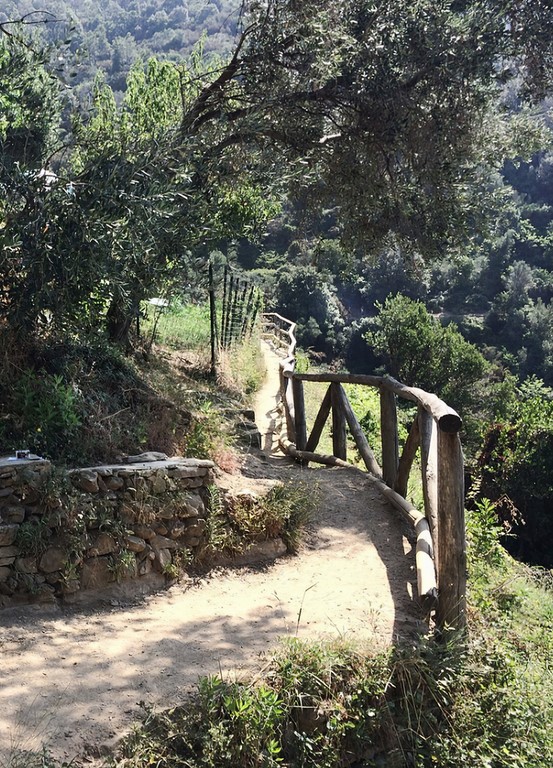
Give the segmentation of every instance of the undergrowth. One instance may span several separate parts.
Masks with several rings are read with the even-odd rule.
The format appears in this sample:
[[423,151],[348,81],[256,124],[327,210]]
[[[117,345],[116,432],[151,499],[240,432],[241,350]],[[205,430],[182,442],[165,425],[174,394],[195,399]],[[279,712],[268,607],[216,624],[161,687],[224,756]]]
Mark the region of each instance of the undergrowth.
[[59,463],[73,466],[118,461],[121,455],[154,451],[207,458],[226,456],[229,442],[225,435],[224,412],[232,399],[239,409],[261,383],[265,372],[255,339],[234,346],[231,354],[222,359],[218,378],[212,376],[209,355],[209,315],[206,306],[177,305],[161,314],[154,334],[160,343],[152,345],[153,321],[145,321],[133,355],[125,355],[103,337],[37,341],[32,348],[0,351],[4,363],[0,368],[0,445],[2,454],[24,448]]
[[209,490],[211,511],[208,521],[208,546],[203,555],[207,560],[212,553],[223,553],[230,556],[245,553],[254,543],[281,537],[290,553],[297,552],[312,518],[318,502],[318,493],[304,483],[277,483],[265,495],[241,494],[224,499],[218,487],[212,485]]

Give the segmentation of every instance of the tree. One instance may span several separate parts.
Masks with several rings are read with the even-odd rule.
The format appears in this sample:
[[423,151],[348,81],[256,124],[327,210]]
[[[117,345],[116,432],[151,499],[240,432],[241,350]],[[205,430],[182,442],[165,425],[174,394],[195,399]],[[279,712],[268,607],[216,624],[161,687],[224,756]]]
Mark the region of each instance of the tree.
[[482,379],[488,368],[488,363],[476,347],[465,340],[452,322],[445,327],[427,311],[423,303],[398,294],[387,298],[383,305],[377,303],[379,313],[373,322],[373,329],[364,337],[384,363],[386,371],[406,384],[434,392],[456,409],[470,408],[479,397],[474,387]]
[[[238,66],[250,100],[227,113],[228,120],[249,120],[256,135],[281,148],[288,157],[302,157],[305,164],[294,180],[297,185],[307,186],[317,204],[338,206],[344,236],[374,250],[391,237],[428,255],[442,255],[444,244],[474,222],[476,206],[471,205],[471,186],[483,180],[485,166],[494,166],[506,150],[506,115],[491,112],[505,82],[520,78],[520,91],[539,98],[551,86],[553,39],[553,8],[547,0],[438,0],[370,2],[363,0],[268,0],[252,3],[246,17],[244,49]],[[518,141],[509,150],[532,146],[530,127],[517,115]]]
[[311,347],[331,354],[336,351],[336,334],[342,330],[343,324],[339,305],[330,283],[312,267],[304,266],[288,266],[279,272],[275,293],[275,303],[277,311],[292,319],[298,324],[297,335],[299,343],[306,347]]
[[507,548],[526,561],[548,567],[552,565],[550,541],[553,530],[553,516],[551,512],[553,493],[553,391],[545,386],[539,378],[531,377],[519,386],[503,417],[488,427],[479,460],[483,480],[482,492],[497,503],[497,508],[505,523],[515,534],[506,541]]
[[[227,147],[224,140],[227,130],[223,120],[196,121],[206,107],[201,103],[219,75],[217,62],[207,69],[199,52],[190,66],[153,60],[133,67],[121,107],[110,88],[98,81],[90,120],[76,120],[70,157],[56,174],[34,171],[30,175],[18,164],[11,162],[13,173],[6,182],[6,222],[0,233],[4,246],[4,300],[0,308],[11,329],[30,338],[40,333],[78,334],[103,326],[112,340],[128,347],[132,321],[136,317],[141,300],[189,277],[194,267],[189,255],[193,248],[254,231],[273,209],[268,197],[259,192],[257,180],[242,166],[240,152]],[[42,146],[37,157],[38,168],[44,162]],[[34,113],[29,107],[29,125]]]

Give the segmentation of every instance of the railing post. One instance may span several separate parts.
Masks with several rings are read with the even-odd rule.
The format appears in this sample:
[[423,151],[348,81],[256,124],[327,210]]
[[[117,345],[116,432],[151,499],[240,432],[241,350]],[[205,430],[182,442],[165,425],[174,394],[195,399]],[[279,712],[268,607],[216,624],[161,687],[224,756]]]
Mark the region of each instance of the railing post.
[[338,383],[331,383],[332,424],[333,455],[342,460],[347,460],[347,443],[346,420],[339,389],[341,385]]
[[418,415],[413,422],[407,439],[403,447],[401,458],[399,460],[395,491],[400,494],[403,498],[407,497],[409,475],[416,455],[416,452],[420,445],[420,433]]
[[399,459],[399,446],[397,416],[396,397],[394,393],[381,387],[380,395],[381,435],[382,457],[382,474],[384,482],[391,488],[395,488],[397,479]]
[[438,511],[437,456],[438,449],[437,440],[438,428],[431,414],[420,405],[418,414],[419,422],[421,461],[421,467],[425,510],[433,540],[434,548],[434,557],[437,564],[440,556],[437,537],[439,528]]
[[457,432],[449,433],[439,429],[438,434],[438,584],[439,596],[437,614],[437,625],[442,628],[464,629],[466,625],[466,551],[464,505],[464,470],[461,443]]
[[292,377],[291,381],[294,401],[294,418],[295,434],[296,438],[295,443],[298,450],[305,450],[307,442],[307,433],[305,409],[303,383],[301,380]]
[[305,448],[306,451],[314,451],[317,446],[328,417],[331,407],[331,388],[329,387],[326,393],[316,418],[310,435]]

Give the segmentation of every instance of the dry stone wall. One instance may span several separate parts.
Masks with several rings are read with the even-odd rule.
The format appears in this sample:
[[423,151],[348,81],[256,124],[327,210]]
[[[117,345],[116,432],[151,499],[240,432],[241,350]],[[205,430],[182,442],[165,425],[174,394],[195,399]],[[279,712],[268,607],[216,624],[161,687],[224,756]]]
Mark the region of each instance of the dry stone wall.
[[61,471],[45,460],[0,458],[0,608],[21,603],[76,599],[83,591],[103,589],[122,580],[145,580],[154,575],[174,577],[178,568],[192,558],[205,543],[208,514],[206,488],[212,481],[213,462],[194,459],[160,459],[155,454],[153,460]]

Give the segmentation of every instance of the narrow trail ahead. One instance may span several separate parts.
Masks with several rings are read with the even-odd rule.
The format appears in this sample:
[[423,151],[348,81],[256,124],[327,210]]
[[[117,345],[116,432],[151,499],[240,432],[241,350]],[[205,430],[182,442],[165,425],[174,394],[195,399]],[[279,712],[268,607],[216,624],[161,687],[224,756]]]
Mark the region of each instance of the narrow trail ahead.
[[251,674],[262,667],[269,651],[286,635],[307,639],[341,636],[379,646],[422,629],[419,609],[412,599],[416,581],[410,529],[382,499],[363,473],[353,468],[301,469],[282,456],[271,455],[271,428],[278,389],[278,367],[266,349],[269,376],[255,406],[267,454],[246,456],[240,474],[219,479],[222,486],[258,491],[277,481],[305,482],[320,494],[321,508],[301,553],[264,565],[218,569],[203,578],[184,581],[166,591],[144,598],[84,608],[20,608],[0,613],[0,767],[14,745],[30,749],[45,740],[56,757],[77,758],[76,766],[101,765],[96,759],[138,718],[140,700],[162,707],[177,703],[196,683],[200,675],[221,673],[226,678]]

